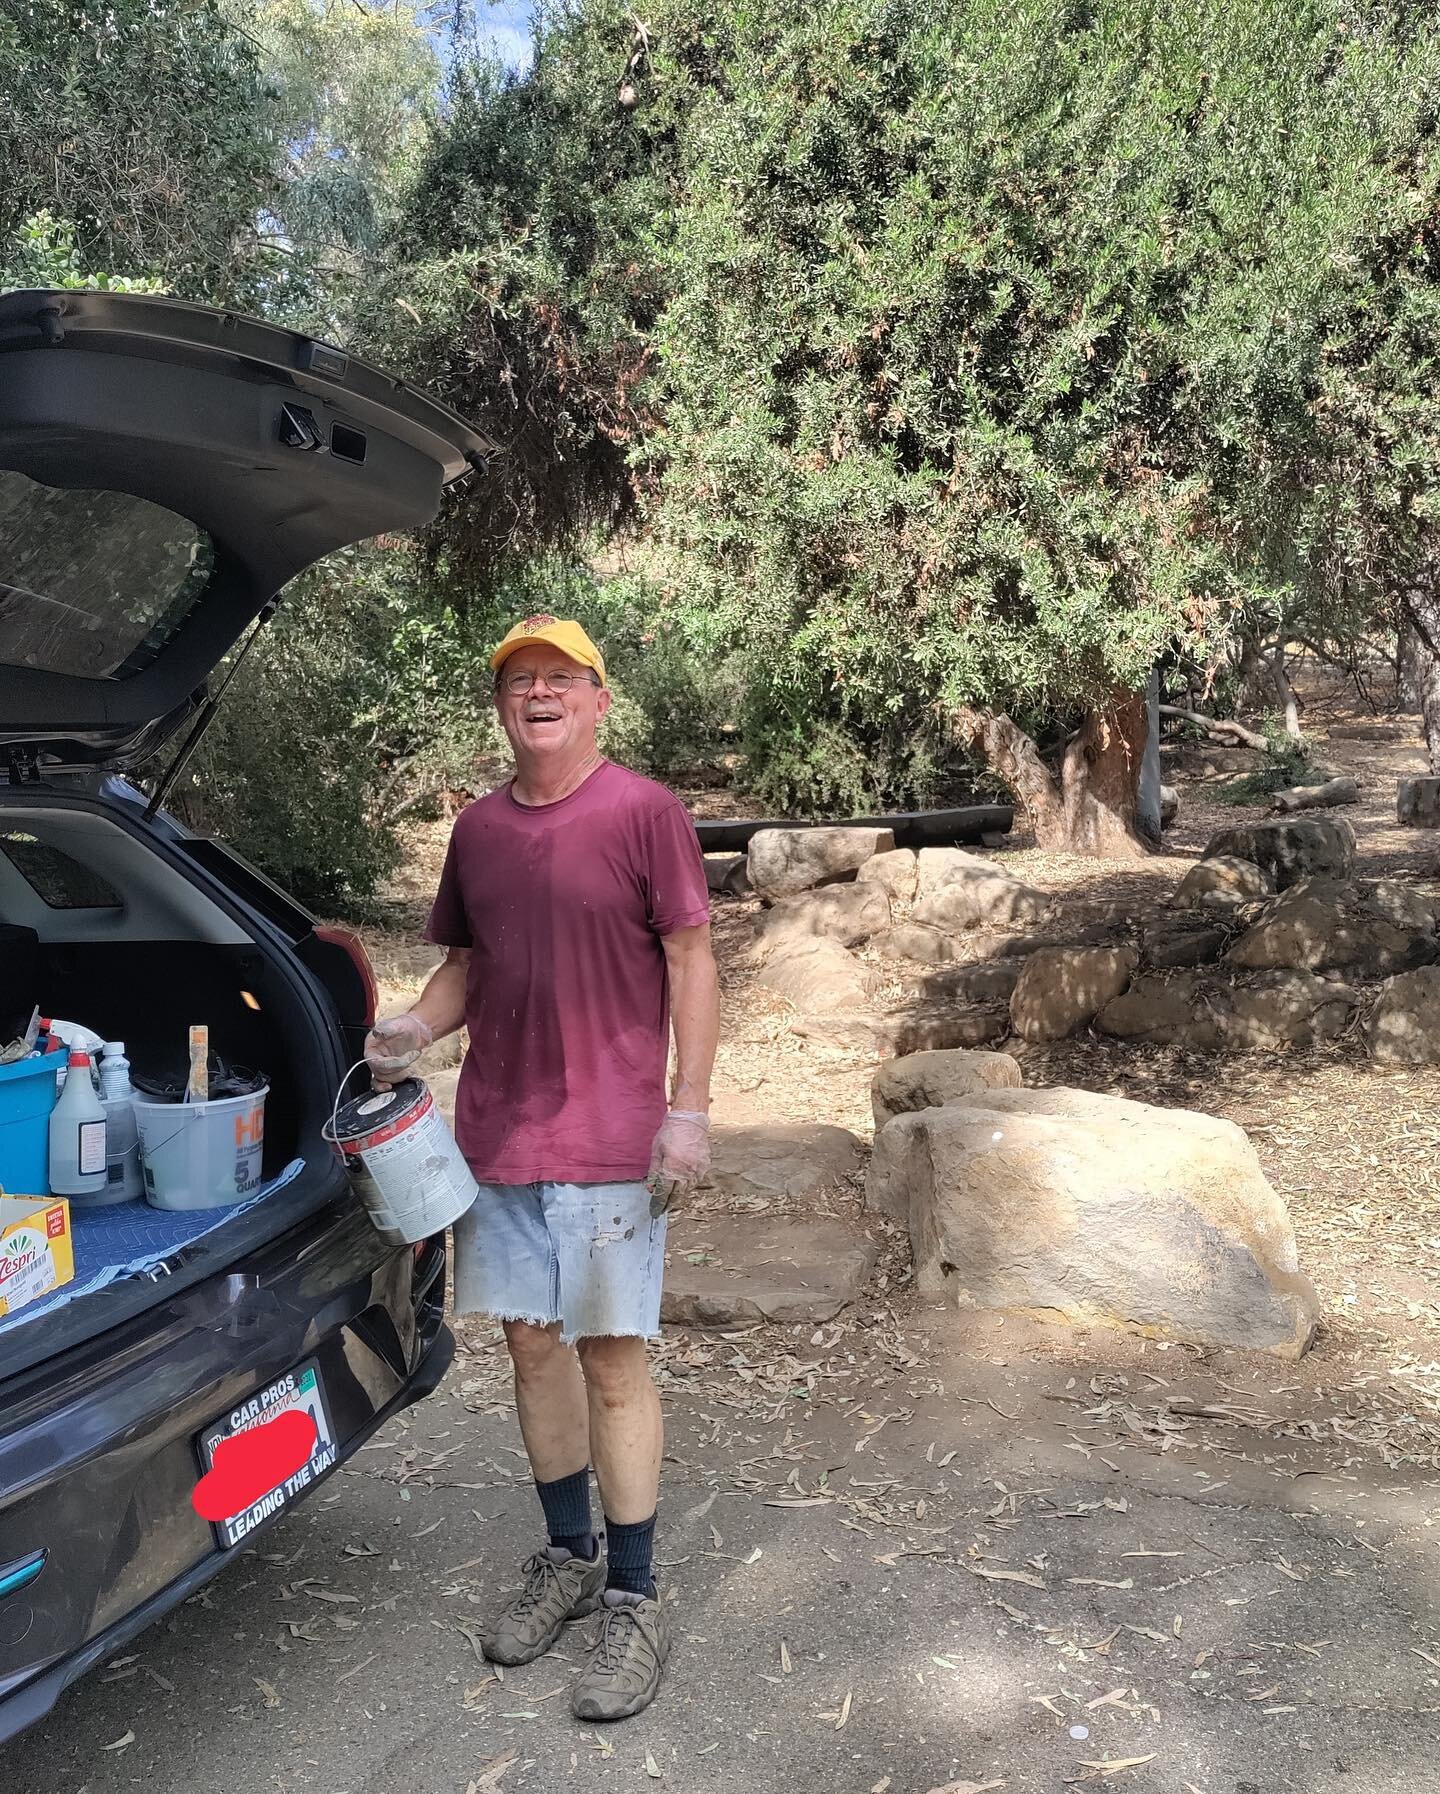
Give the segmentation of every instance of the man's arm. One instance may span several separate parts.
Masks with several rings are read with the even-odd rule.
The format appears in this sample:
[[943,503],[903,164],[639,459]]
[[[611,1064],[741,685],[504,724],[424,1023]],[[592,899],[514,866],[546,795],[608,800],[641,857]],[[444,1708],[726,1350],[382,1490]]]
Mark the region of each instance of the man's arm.
[[447,948],[445,959],[432,974],[409,1013],[419,1017],[429,1028],[433,1036],[438,1039],[458,1029],[464,1022],[466,988],[472,948]]
[[470,949],[451,947],[427,982],[419,998],[404,1015],[377,1022],[366,1037],[365,1053],[374,1085],[387,1089],[406,1075],[409,1067],[433,1041],[458,1029],[463,1024]]
[[709,1113],[711,1079],[719,1034],[719,980],[711,940],[709,923],[674,931],[662,937],[670,985],[671,1012],[676,1051],[676,1074],[670,1101],[671,1109],[693,1113]]

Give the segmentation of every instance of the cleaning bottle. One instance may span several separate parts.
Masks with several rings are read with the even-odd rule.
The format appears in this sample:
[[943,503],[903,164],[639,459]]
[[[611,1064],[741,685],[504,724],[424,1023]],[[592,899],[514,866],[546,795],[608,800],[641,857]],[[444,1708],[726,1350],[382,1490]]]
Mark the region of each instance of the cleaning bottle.
[[130,1066],[123,1041],[105,1042],[100,1069],[100,1096],[106,1119],[107,1203],[136,1200],[143,1196],[138,1130],[134,1109],[134,1092],[130,1080]]
[[49,1121],[51,1194],[67,1197],[76,1206],[104,1204],[107,1190],[105,1110],[91,1083],[89,1052],[71,1049],[68,1064],[69,1074]]

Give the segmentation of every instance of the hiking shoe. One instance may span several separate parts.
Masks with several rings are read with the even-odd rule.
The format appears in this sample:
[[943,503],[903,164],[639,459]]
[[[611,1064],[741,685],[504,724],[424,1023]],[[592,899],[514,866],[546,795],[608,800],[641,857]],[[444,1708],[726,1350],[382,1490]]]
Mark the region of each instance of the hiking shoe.
[[591,1660],[574,1685],[571,1708],[577,1718],[594,1721],[618,1720],[636,1714],[649,1705],[658,1690],[671,1644],[670,1621],[658,1597],[643,1598],[614,1589],[604,1591],[602,1628]]
[[604,1555],[598,1548],[594,1559],[584,1560],[550,1545],[530,1557],[523,1566],[525,1581],[521,1591],[491,1624],[481,1639],[487,1659],[508,1667],[527,1664],[551,1649],[566,1622],[586,1616],[599,1606],[606,1573]]

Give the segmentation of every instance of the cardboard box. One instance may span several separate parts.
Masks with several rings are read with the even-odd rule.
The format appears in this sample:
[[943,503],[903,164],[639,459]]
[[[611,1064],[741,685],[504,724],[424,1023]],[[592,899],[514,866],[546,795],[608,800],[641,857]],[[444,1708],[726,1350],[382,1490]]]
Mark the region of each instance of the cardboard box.
[[72,1280],[74,1276],[73,1246],[68,1204],[63,1198],[0,1195],[0,1318]]

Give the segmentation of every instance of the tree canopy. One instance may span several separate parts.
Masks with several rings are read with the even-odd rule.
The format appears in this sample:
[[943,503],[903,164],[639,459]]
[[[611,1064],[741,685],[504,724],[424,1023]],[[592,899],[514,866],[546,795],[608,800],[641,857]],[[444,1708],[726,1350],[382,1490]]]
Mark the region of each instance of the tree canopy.
[[[1436,537],[1437,183],[1440,17],[1399,0],[964,0],[930,11],[890,0],[660,0],[642,17],[617,0],[545,0],[530,67],[509,70],[479,49],[468,0],[439,14],[407,0],[19,0],[0,21],[0,75],[19,103],[1,127],[13,174],[0,200],[6,278],[153,282],[333,335],[437,388],[503,446],[485,477],[456,494],[419,551],[370,550],[326,574],[310,619],[287,620],[294,676],[333,681],[322,711],[368,770],[345,802],[380,817],[481,749],[486,725],[462,704],[403,703],[393,674],[464,682],[505,610],[552,588],[614,632],[635,690],[625,738],[653,770],[722,746],[766,801],[832,811],[944,797],[990,766],[1059,840],[1114,849],[1130,841],[1143,685],[1156,665],[1220,696],[1298,639],[1337,654],[1394,631],[1429,656],[1436,765],[1440,759],[1440,537]],[[301,651],[341,611],[353,657]],[[396,798],[395,770],[426,767]]]

